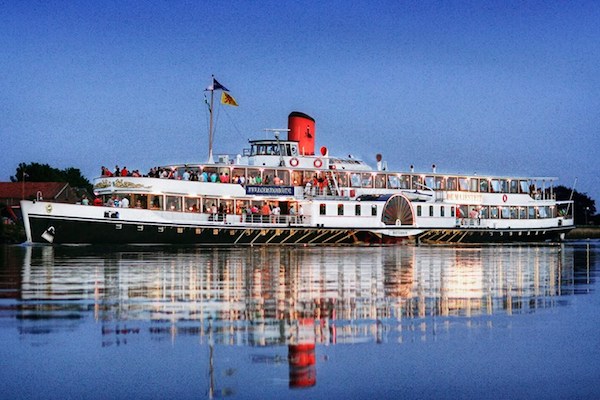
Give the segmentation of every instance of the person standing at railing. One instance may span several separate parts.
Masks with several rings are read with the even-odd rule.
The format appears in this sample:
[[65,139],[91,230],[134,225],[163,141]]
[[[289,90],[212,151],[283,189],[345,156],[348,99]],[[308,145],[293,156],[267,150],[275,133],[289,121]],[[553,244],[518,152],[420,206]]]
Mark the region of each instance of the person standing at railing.
[[261,209],[262,221],[264,222],[268,222],[270,217],[271,211],[271,209],[268,203],[268,202],[265,201]]
[[272,223],[278,223],[281,212],[279,205],[276,204],[273,208],[271,212],[272,218]]

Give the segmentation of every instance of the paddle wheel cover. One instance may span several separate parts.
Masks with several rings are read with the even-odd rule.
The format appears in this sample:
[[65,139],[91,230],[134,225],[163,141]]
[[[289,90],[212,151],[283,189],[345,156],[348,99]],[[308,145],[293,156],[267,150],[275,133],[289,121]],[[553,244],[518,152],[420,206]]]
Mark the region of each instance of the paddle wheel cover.
[[382,215],[382,222],[386,225],[414,225],[414,221],[415,221],[413,209],[410,201],[403,195],[398,194],[390,197],[385,204]]

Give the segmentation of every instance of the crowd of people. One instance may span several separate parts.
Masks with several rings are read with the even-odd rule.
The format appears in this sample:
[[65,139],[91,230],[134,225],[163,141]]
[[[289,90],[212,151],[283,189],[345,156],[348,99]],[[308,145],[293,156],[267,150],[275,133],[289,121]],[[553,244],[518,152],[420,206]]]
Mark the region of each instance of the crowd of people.
[[[185,168],[182,173],[177,167],[169,168],[154,167],[150,169],[148,173],[144,175],[139,172],[139,170],[129,171],[126,166],[121,169],[117,164],[113,172],[104,166],[101,167],[101,177],[147,177],[165,179],[173,179],[191,181],[219,183],[233,183],[243,185],[275,185],[277,186],[287,184],[284,180],[278,176],[265,175],[263,178],[260,173],[253,174],[247,177],[243,175],[237,175],[230,176],[228,172],[223,172],[200,170]],[[314,186],[318,187],[322,186],[324,179],[315,175],[314,182]]]
[[112,171],[104,166],[101,167],[101,176],[106,177],[142,177],[142,174],[137,170],[129,171],[125,165],[121,170],[117,164],[114,171]]

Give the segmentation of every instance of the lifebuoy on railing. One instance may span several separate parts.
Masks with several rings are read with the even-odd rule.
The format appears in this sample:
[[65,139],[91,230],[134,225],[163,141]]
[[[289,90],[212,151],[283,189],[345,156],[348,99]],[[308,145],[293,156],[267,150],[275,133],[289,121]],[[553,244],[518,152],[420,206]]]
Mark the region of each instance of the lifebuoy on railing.
[[508,198],[506,194],[505,193],[502,197],[503,202],[507,202],[507,198]]
[[314,161],[314,165],[316,168],[320,168],[322,165],[323,164],[320,158],[316,158]]
[[290,165],[294,167],[298,166],[299,162],[299,160],[295,157],[294,157],[290,159]]

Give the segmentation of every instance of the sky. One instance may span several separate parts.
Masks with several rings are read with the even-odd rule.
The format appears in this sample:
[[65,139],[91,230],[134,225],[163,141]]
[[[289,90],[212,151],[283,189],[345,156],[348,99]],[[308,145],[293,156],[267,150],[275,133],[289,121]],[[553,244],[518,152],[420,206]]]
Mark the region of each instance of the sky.
[[8,181],[20,162],[40,162],[59,168],[78,167],[90,181],[99,175],[100,166],[125,166],[145,172],[157,164],[206,162],[208,153],[208,111],[204,97],[212,75],[228,89],[240,107],[216,106],[215,154],[236,154],[248,147],[248,139],[266,138],[266,128],[286,128],[289,112],[301,111],[316,119],[316,147],[327,146],[331,155],[360,157],[374,166],[376,154],[381,153],[390,170],[430,171],[433,163],[439,173],[559,177],[559,183],[600,200],[599,156],[600,134],[600,2],[594,1],[180,1],[0,1],[0,181]]

